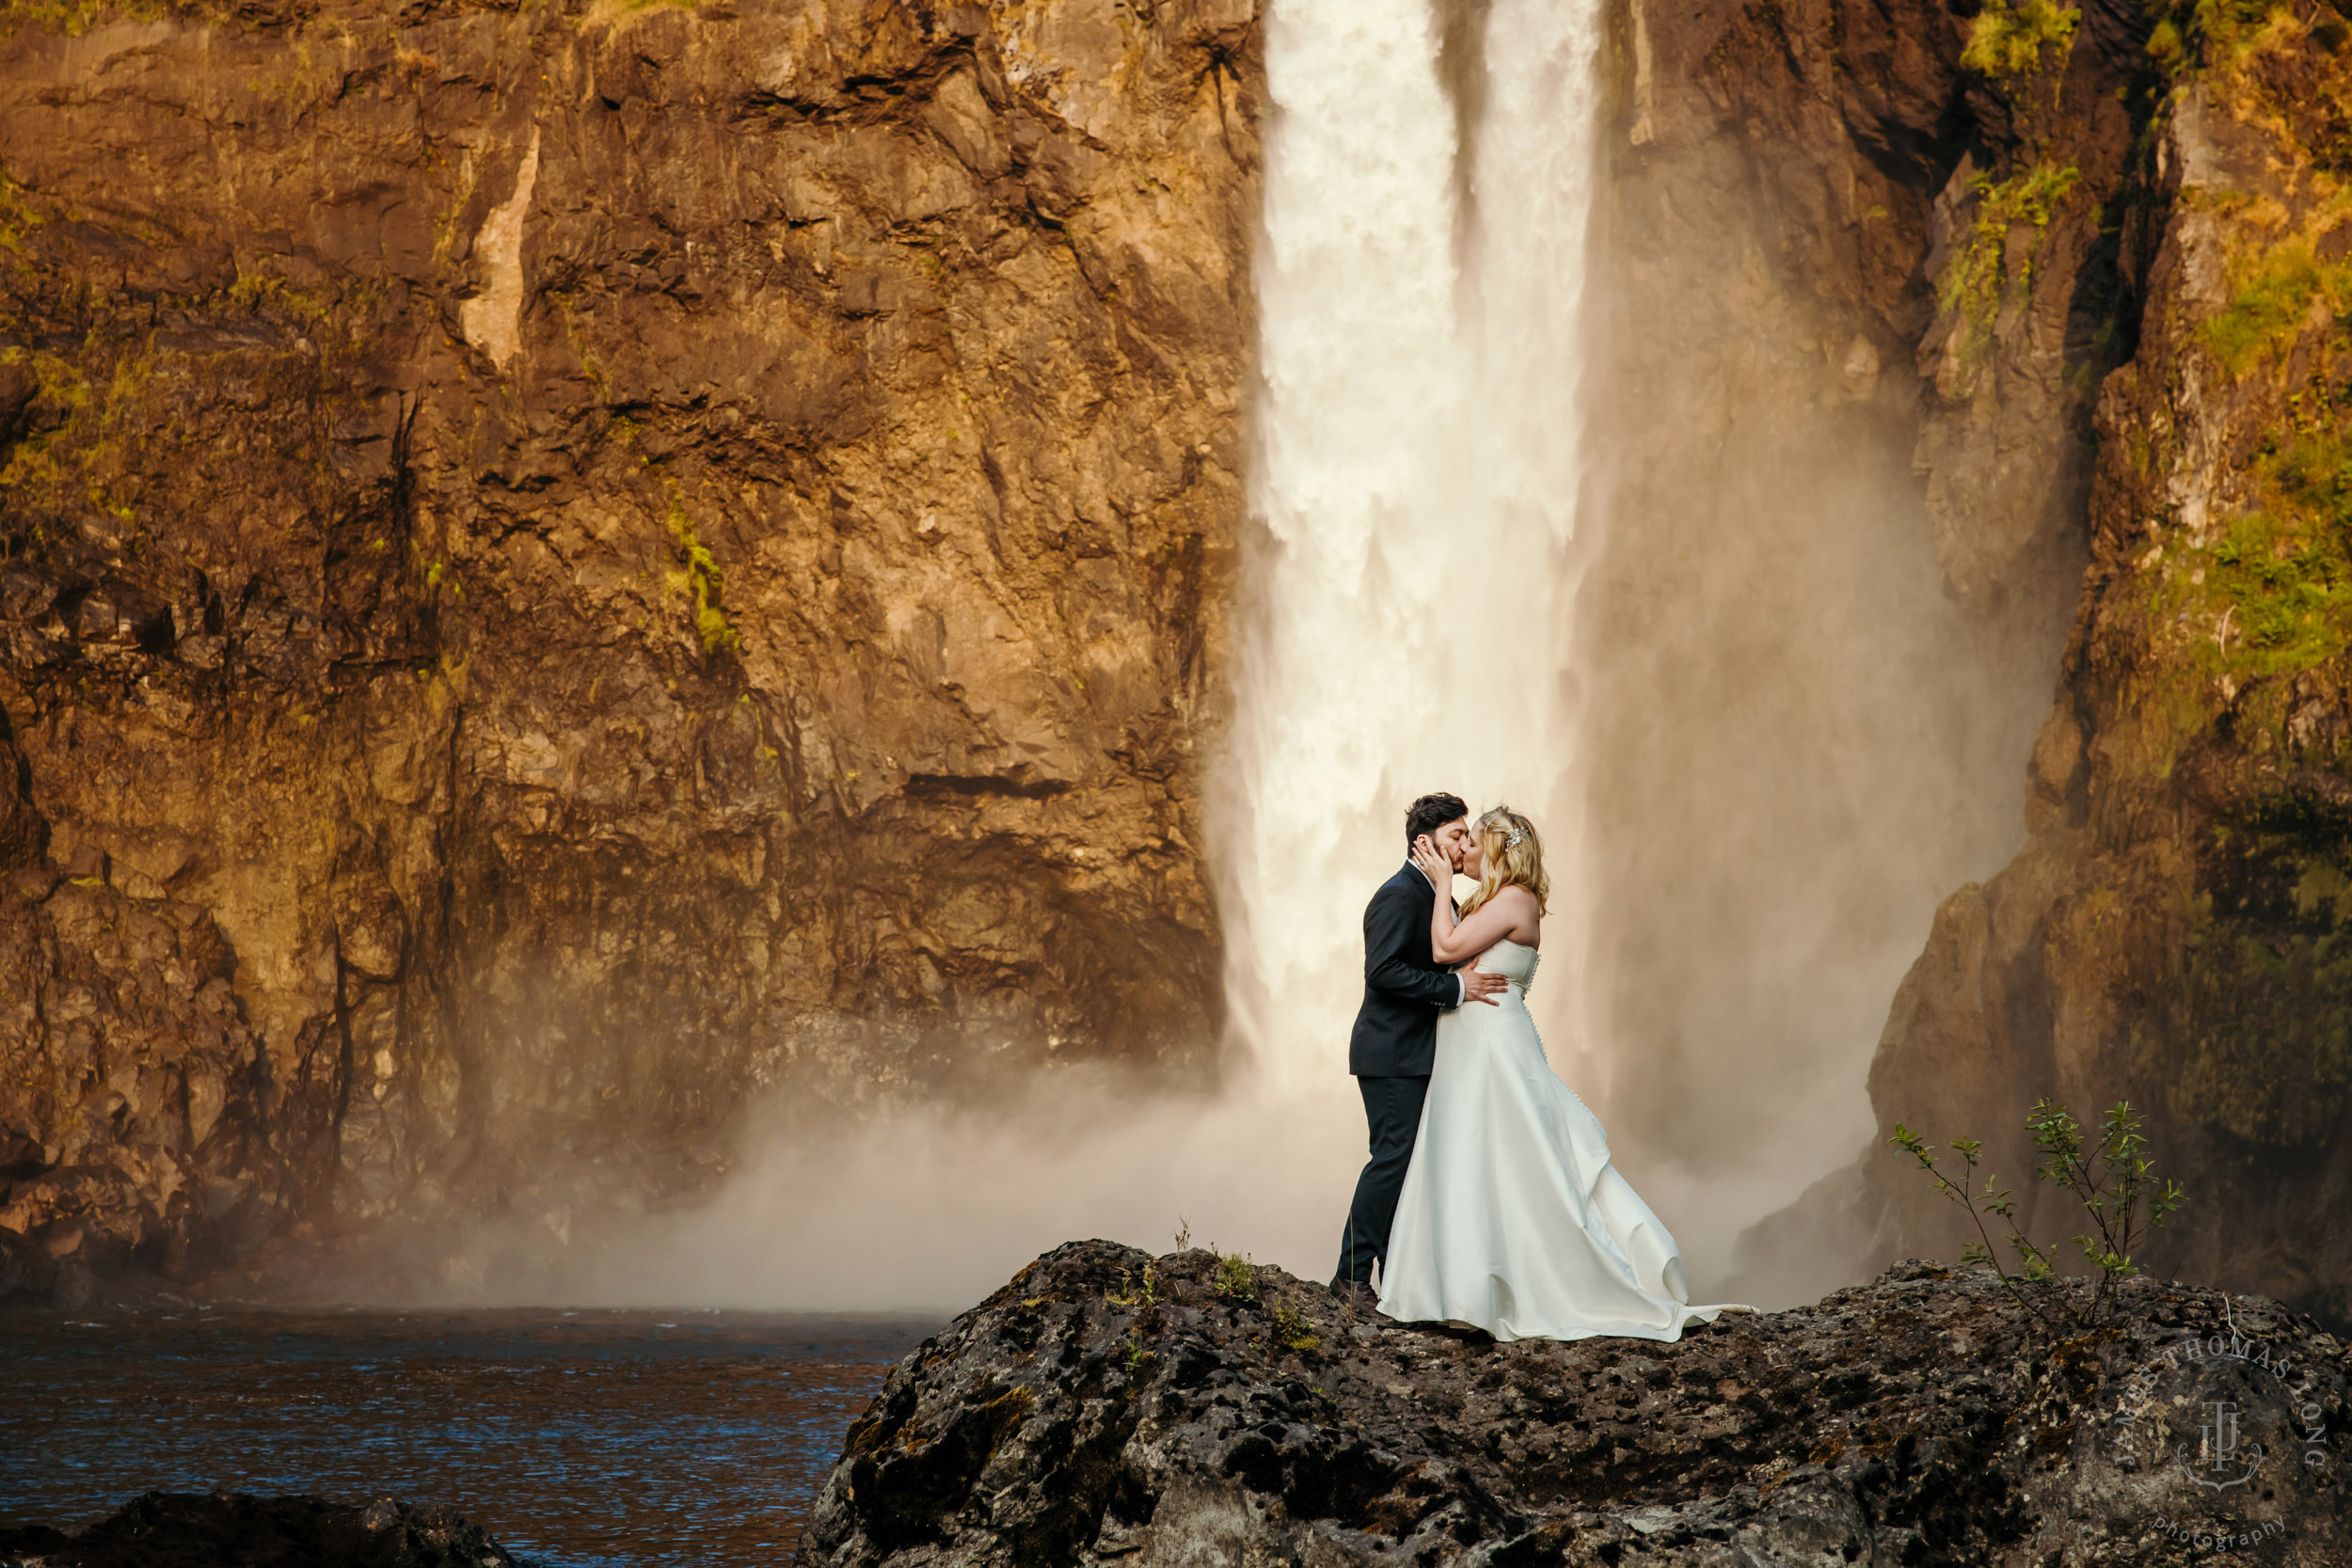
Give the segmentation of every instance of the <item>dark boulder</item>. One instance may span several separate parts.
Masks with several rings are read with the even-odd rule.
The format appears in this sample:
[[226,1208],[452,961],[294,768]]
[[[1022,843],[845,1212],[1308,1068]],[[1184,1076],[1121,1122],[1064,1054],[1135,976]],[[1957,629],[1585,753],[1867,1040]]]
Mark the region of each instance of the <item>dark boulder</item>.
[[[2315,1568],[2352,1560],[2352,1510],[2338,1463],[2352,1354],[2311,1320],[2262,1299],[2135,1280],[2111,1324],[2092,1334],[2040,1325],[1988,1273],[1911,1261],[1805,1308],[1724,1319],[1669,1345],[1625,1339],[1497,1344],[1484,1335],[1354,1317],[1327,1288],[1197,1250],[1164,1258],[1092,1241],[1056,1249],[905,1358],[850,1433],[801,1550],[808,1566],[1227,1562],[1758,1565],[2188,1563],[2231,1537],[2237,1560]],[[2236,1446],[2217,1469],[2199,1436],[2215,1402],[2234,1406]]]
[[246,1495],[147,1493],[93,1525],[66,1530],[41,1526],[0,1529],[0,1568],[517,1568],[517,1560],[480,1528],[447,1508],[381,1498],[365,1506],[340,1504],[307,1496],[265,1497]]
[[15,1231],[0,1226],[0,1306],[48,1302],[54,1288],[57,1272],[54,1261],[42,1248]]

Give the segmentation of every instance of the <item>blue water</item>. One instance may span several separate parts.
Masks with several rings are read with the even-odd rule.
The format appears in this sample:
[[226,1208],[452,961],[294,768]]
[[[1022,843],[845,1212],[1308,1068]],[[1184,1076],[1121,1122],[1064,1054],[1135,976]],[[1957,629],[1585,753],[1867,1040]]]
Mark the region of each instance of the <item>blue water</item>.
[[143,1490],[299,1492],[360,1502],[381,1496],[452,1504],[514,1551],[555,1568],[646,1568],[775,1563],[787,1560],[850,1421],[865,1408],[891,1364],[939,1325],[934,1320],[794,1314],[524,1309],[267,1311],[243,1308],[141,1315],[0,1314],[0,1522],[65,1524],[103,1514]]

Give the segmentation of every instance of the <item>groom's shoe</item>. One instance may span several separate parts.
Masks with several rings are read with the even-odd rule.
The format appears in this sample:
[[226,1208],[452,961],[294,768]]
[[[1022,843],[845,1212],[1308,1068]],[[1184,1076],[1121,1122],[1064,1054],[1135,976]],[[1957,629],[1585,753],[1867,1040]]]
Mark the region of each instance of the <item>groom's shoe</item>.
[[1376,1297],[1366,1282],[1336,1276],[1328,1285],[1332,1292],[1359,1311],[1369,1312],[1376,1306]]

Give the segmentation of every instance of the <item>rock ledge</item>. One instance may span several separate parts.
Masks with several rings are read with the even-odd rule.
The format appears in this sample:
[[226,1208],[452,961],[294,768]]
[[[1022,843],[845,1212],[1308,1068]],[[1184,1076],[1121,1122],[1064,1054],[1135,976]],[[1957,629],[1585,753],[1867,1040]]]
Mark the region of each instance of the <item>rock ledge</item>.
[[[2182,1563],[2208,1559],[2226,1535],[2236,1561],[2320,1566],[2352,1561],[2352,1514],[2339,1465],[2352,1354],[2311,1320],[2263,1300],[2144,1280],[2129,1285],[2118,1321],[2092,1336],[2042,1331],[1986,1273],[1911,1260],[1807,1308],[1724,1319],[1668,1346],[1623,1339],[1497,1344],[1483,1335],[1357,1318],[1325,1287],[1196,1250],[1160,1258],[1101,1241],[1051,1251],[901,1361],[849,1436],[801,1549],[804,1564],[1375,1563],[1840,1565]],[[2248,1479],[2229,1487],[2193,1473],[2212,1400],[2236,1404]]]

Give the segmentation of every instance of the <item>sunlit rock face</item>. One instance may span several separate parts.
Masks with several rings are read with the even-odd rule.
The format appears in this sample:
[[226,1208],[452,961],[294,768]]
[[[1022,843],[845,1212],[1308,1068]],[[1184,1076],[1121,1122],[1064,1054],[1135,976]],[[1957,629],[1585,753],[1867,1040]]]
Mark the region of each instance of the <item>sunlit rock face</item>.
[[[1800,333],[1754,333],[1718,361],[1794,368],[1809,351],[1812,396],[1869,406],[1911,450],[1939,569],[1952,600],[1987,639],[2035,636],[2032,605],[2056,601],[2071,632],[2047,707],[2011,764],[2014,858],[1957,878],[1889,1011],[1867,1080],[1876,1132],[1858,1161],[1748,1237],[1743,1259],[1758,1297],[1786,1300],[1910,1253],[1952,1257],[1974,1231],[1883,1139],[1896,1123],[1987,1140],[1987,1165],[2037,1210],[2023,1117],[2037,1096],[2058,1095],[2086,1116],[2125,1098],[2145,1113],[2159,1168],[2185,1180],[2193,1200],[2141,1257],[2156,1268],[2278,1296],[2342,1321],[2352,1302],[2352,1241],[2324,1222],[2352,1182],[2352,1023],[2344,972],[2352,662],[2346,656],[2343,272],[2346,24],[2325,8],[2312,19],[2175,18],[2092,4],[2040,25],[1998,6],[1971,21],[1931,8],[1718,8],[1700,17],[1652,15],[1619,62],[1630,126],[1618,157],[1635,187],[1667,183],[1661,161],[1750,173],[1776,213],[1724,288],[1801,299]],[[1689,218],[1689,201],[1626,215],[1633,245]],[[2044,1197],[2037,1227],[2046,1241],[2082,1227]]]
[[[1871,1082],[1882,1113],[1948,1133],[2003,1134],[1999,1169],[2024,1176],[2018,1103],[2049,1092],[2086,1111],[2125,1097],[2147,1112],[2160,1167],[2188,1184],[2193,1205],[2150,1255],[2179,1272],[2282,1297],[2341,1322],[2352,1316],[2352,1235],[2326,1221],[2352,1190],[2352,976],[2345,969],[2352,891],[2352,657],[2346,657],[2346,344],[2342,182],[2352,170],[2344,134],[2347,26],[2324,8],[2312,21],[2231,22],[2151,38],[2162,98],[2140,110],[2140,156],[2056,208],[2049,227],[2100,235],[2136,288],[2113,332],[2131,357],[2098,387],[2088,570],[2062,690],[2031,755],[2028,847],[2001,876],[1954,894],[1894,1007]],[[1926,1195],[1890,1161],[1881,1166],[1896,1226],[1924,1235]],[[2033,309],[2058,309],[2033,278]],[[2121,71],[2084,81],[2112,94]],[[2047,158],[2076,156],[2062,135]]]
[[723,1157],[723,1122],[764,1085],[821,1096],[936,1091],[1067,1058],[1206,1071],[1218,1028],[1218,943],[1201,866],[1199,788],[1237,516],[1261,68],[1250,3],[921,7],[598,4],[550,8],[312,7],[8,21],[0,61],[0,1227],[26,1237],[0,1288],[72,1292],[124,1258],[188,1276],[256,1250],[453,1214],[506,1214],[551,1247],[596,1207],[694,1188]]

